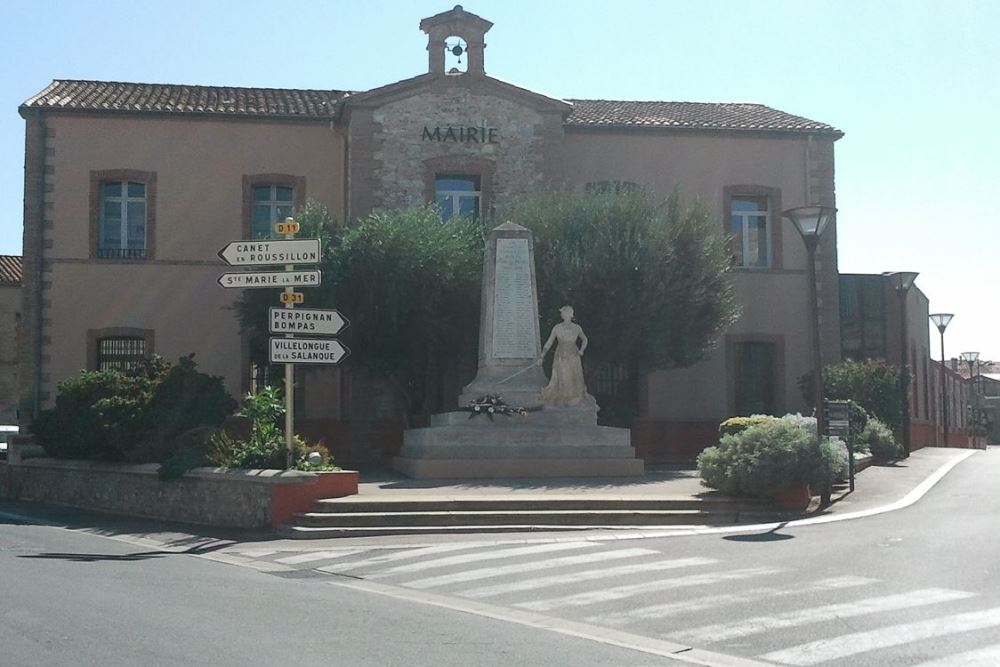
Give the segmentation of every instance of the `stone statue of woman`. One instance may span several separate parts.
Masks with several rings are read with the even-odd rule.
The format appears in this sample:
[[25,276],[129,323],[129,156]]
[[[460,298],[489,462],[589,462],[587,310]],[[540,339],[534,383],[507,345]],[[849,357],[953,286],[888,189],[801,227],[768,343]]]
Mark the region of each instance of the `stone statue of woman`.
[[565,305],[558,310],[563,321],[554,326],[549,337],[543,347],[539,361],[543,360],[553,344],[557,343],[553,361],[550,382],[542,389],[541,396],[544,405],[569,407],[580,404],[587,395],[583,374],[581,359],[588,344],[588,340],[581,327],[573,321],[574,311],[573,306]]

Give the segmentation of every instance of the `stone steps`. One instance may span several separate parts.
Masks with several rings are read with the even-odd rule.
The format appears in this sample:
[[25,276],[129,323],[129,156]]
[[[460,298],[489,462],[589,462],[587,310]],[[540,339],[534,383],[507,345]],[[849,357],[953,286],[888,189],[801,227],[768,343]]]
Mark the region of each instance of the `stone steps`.
[[753,520],[769,509],[769,504],[750,500],[703,500],[689,499],[667,500],[643,499],[560,498],[541,500],[536,497],[521,499],[356,500],[334,499],[318,501],[316,511],[298,514],[293,525],[284,527],[280,532],[287,537],[307,539],[313,538],[432,533],[553,531],[604,528],[728,525]]

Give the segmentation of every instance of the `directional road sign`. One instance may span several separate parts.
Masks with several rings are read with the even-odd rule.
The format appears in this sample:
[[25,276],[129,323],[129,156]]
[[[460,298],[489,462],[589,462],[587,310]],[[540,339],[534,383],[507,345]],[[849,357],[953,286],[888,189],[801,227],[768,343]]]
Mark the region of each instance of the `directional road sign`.
[[218,280],[219,284],[225,288],[276,288],[300,286],[318,286],[321,282],[321,270],[305,270],[304,271],[272,272],[256,272],[226,273],[221,275]]
[[271,363],[298,364],[319,364],[336,365],[349,354],[349,350],[337,339],[313,339],[282,337],[271,337],[269,341],[269,358]]
[[277,308],[273,307],[269,311],[269,332],[274,333],[293,333],[315,335],[336,335],[350,323],[336,310],[332,309]]
[[295,239],[293,240],[271,240],[233,241],[219,251],[218,256],[230,266],[252,266],[302,264],[319,264],[321,259],[320,239]]

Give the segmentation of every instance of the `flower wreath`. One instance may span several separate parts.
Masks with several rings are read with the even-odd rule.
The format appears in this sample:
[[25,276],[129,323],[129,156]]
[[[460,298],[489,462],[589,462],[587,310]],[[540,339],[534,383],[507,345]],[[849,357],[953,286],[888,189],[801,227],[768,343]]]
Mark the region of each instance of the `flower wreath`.
[[527,410],[522,407],[515,407],[507,405],[499,394],[488,394],[470,401],[464,408],[470,412],[470,419],[481,414],[485,414],[492,422],[494,415],[498,414],[509,417],[513,415],[527,415]]

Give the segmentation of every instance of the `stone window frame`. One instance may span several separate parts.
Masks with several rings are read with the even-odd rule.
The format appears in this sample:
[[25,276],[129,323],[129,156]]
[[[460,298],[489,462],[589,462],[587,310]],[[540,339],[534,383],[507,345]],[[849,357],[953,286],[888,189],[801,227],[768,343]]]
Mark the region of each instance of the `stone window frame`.
[[[89,255],[91,259],[99,259],[103,261],[148,261],[156,258],[156,230],[157,172],[131,169],[90,170],[89,216],[90,220],[90,242]],[[100,247],[101,205],[102,201],[101,190],[104,183],[117,181],[128,182],[142,182],[146,187],[145,256],[141,258],[137,257],[100,257]]]
[[141,338],[144,342],[145,352],[147,358],[152,356],[155,352],[155,330],[132,327],[110,327],[97,329],[88,329],[86,335],[86,349],[87,369],[92,370],[98,370],[99,341],[104,338],[119,337]]
[[787,348],[784,334],[733,334],[725,336],[726,382],[726,404],[727,414],[731,416],[741,416],[736,414],[736,363],[737,345],[745,343],[767,343],[775,345],[775,366],[774,371],[776,411],[783,414],[788,411],[785,379]]
[[770,264],[766,267],[757,267],[740,265],[736,264],[734,252],[732,265],[735,270],[760,272],[765,271],[777,271],[783,269],[783,241],[781,212],[782,208],[781,188],[752,184],[727,185],[723,188],[724,204],[723,230],[727,237],[731,237],[732,198],[742,196],[763,197],[768,199],[768,236],[770,243]]
[[479,178],[480,186],[480,217],[488,216],[493,207],[493,188],[496,166],[494,160],[473,156],[449,155],[431,158],[424,160],[424,200],[429,203],[436,202],[436,180],[439,175],[467,176]]
[[306,197],[306,177],[280,173],[262,173],[260,174],[246,174],[242,176],[242,223],[241,228],[242,238],[247,239],[252,238],[253,188],[263,186],[274,186],[291,188],[293,193],[292,206],[295,215],[303,208]]

